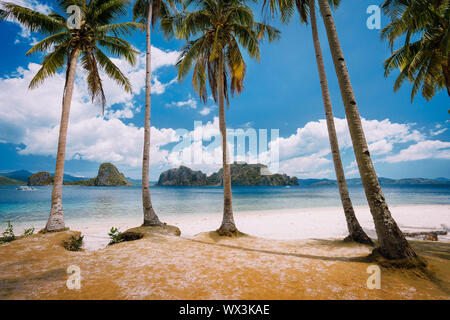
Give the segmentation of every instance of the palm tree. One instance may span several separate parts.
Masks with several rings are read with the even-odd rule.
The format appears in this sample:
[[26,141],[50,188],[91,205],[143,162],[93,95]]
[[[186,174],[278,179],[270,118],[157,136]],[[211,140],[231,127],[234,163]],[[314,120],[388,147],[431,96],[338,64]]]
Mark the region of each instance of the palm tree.
[[106,101],[99,69],[103,71],[127,92],[131,92],[131,86],[128,79],[101,49],[102,47],[111,54],[125,59],[131,64],[135,64],[137,53],[128,42],[120,38],[119,35],[129,34],[140,26],[134,22],[113,23],[118,18],[126,13],[126,6],[129,0],[90,0],[58,0],[58,8],[65,13],[70,5],[77,5],[81,10],[82,14],[81,27],[77,29],[69,28],[66,23],[66,18],[56,12],[45,14],[11,3],[4,3],[0,12],[0,21],[13,18],[32,31],[41,33],[48,36],[36,44],[28,51],[27,55],[41,52],[45,54],[41,67],[30,83],[29,88],[33,89],[55,74],[66,66],[66,77],[63,95],[60,127],[50,215],[45,228],[48,231],[56,231],[65,229],[62,201],[62,192],[66,144],[69,116],[78,60],[80,58],[81,66],[87,73],[87,86],[93,102],[98,99],[104,111]]
[[[403,46],[397,50],[384,62],[385,76],[389,75],[393,70],[400,69],[400,73],[394,85],[394,91],[398,90],[406,79],[413,83],[411,98],[411,103],[422,86],[422,96],[429,101],[434,95],[445,88],[450,96],[450,40],[449,35],[450,5],[448,0],[386,0],[383,4],[384,13],[391,18],[391,22],[381,32],[382,38],[388,40],[392,51],[394,45],[394,41],[401,37],[406,39]],[[412,39],[418,40],[411,42]]]
[[[259,40],[266,36],[271,41],[277,38],[279,34],[278,30],[265,24],[255,22],[252,10],[247,6],[243,0],[189,0],[184,3],[186,8],[191,4],[196,7],[197,11],[191,12],[185,11],[172,18],[172,24],[165,22],[166,33],[170,33],[170,25],[174,25],[178,37],[186,39],[187,43],[184,48],[177,64],[179,80],[185,78],[194,63],[193,78],[193,85],[203,102],[206,103],[207,97],[207,79],[214,99],[219,105],[219,122],[221,137],[223,172],[224,203],[223,220],[218,232],[221,235],[232,235],[238,232],[234,220],[232,206],[231,177],[227,141],[225,115],[225,98],[229,106],[229,90],[238,94],[243,90],[243,83],[246,70],[246,65],[241,53],[241,47],[246,50],[250,57],[258,61],[260,60]],[[188,40],[196,35],[200,36],[194,40]]]
[[355,155],[369,207],[374,220],[377,236],[379,243],[379,252],[385,257],[389,259],[415,259],[417,256],[405,238],[392,216],[382,191],[371,158],[363,129],[357,105],[346,64],[340,44],[333,17],[328,0],[318,0],[322,17],[324,22],[335,68],[340,88]]
[[[342,163],[335,126],[331,100],[328,85],[320,43],[317,26],[315,10],[315,0],[297,0],[295,4],[302,23],[307,23],[309,15],[310,16],[312,33],[319,76],[326,118],[328,133],[337,180],[341,201],[343,207],[349,233],[349,236],[345,239],[361,243],[373,245],[373,243],[364,231],[356,217],[349,193]],[[263,4],[264,9],[267,5],[272,14],[279,10],[281,14],[282,21],[285,22],[291,17],[294,11],[294,1],[290,0],[266,0]]]
[[133,10],[133,19],[138,21],[146,25],[146,78],[145,101],[145,114],[144,137],[142,176],[142,198],[144,218],[143,226],[158,226],[162,225],[152,206],[150,191],[149,178],[150,152],[151,124],[151,30],[158,19],[168,17],[170,13],[168,7],[173,7],[175,1],[171,0],[137,0],[134,5]]

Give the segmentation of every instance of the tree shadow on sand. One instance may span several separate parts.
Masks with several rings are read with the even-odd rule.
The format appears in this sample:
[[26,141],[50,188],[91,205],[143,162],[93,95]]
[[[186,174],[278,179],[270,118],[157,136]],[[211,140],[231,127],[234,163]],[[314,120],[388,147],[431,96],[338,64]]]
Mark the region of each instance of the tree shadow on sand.
[[[62,268],[58,268],[43,273],[31,275],[23,277],[15,278],[0,278],[0,299],[6,299],[14,293],[18,291],[24,291],[29,289],[34,286],[29,282],[39,281],[48,282],[52,282],[65,279],[67,275],[66,270]],[[39,286],[44,286],[45,284],[43,283]]]
[[[313,259],[325,261],[331,261],[352,262],[365,263],[374,262],[373,258],[369,256],[347,257],[342,257],[324,256],[307,254],[287,252],[277,251],[264,249],[252,248],[229,244],[219,243],[220,240],[224,238],[217,235],[216,232],[209,232],[208,235],[210,240],[215,242],[211,242],[197,239],[185,239],[193,242],[210,245],[239,250],[249,252],[254,252],[275,255],[284,256],[288,256],[300,258]],[[344,247],[344,246],[348,247],[349,243],[342,240],[334,240],[310,239],[321,243],[323,245],[333,245],[335,248],[337,244],[338,245]],[[242,234],[238,237],[251,237],[245,234]],[[359,245],[360,246],[366,246],[364,245]]]

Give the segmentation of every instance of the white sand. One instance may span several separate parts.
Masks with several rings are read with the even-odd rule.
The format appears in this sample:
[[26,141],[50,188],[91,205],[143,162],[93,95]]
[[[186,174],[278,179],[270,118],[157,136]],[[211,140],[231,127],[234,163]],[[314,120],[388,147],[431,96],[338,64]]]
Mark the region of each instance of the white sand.
[[[342,208],[302,208],[300,209],[291,209],[263,211],[235,212],[235,218],[236,224],[240,231],[254,236],[271,239],[285,240],[302,239],[325,239],[344,238],[348,233]],[[446,230],[450,232],[450,205],[415,205],[413,206],[391,206],[391,213],[403,231],[414,232],[436,230]],[[68,222],[67,225],[73,230],[80,230],[86,238],[84,247],[88,250],[93,250],[105,247],[109,241],[107,234],[111,226],[119,227],[121,231],[140,225],[143,221],[136,219],[108,221],[106,225],[104,221],[93,222],[88,225]],[[205,214],[159,217],[165,222],[179,227],[183,236],[188,238],[202,232],[216,230],[221,224],[221,213],[213,214]],[[355,209],[359,222],[370,237],[376,238],[372,217],[367,207],[356,207]],[[450,241],[450,235],[438,237],[440,241]]]

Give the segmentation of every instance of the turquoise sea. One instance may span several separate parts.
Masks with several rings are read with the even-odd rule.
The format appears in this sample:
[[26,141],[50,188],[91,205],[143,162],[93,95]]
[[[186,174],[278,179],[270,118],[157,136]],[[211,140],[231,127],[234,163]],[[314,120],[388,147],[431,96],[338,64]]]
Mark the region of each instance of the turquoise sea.
[[[63,199],[65,219],[69,222],[84,221],[88,220],[103,221],[141,217],[141,186],[121,187],[93,187],[65,186],[63,190]],[[340,201],[337,187],[322,186],[319,187],[233,187],[233,203],[234,211],[252,211],[322,207],[340,207]],[[153,205],[161,218],[174,215],[216,213],[221,212],[223,195],[221,187],[165,187],[153,186],[151,189]],[[48,216],[50,205],[51,187],[36,187],[36,191],[19,191],[15,186],[0,186],[0,230],[4,230],[6,220],[10,220],[17,225],[24,225],[43,226]],[[390,205],[411,205],[430,204],[450,205],[450,186],[384,186],[383,190]],[[359,186],[352,186],[350,191],[354,206],[365,206],[366,202],[363,189]]]

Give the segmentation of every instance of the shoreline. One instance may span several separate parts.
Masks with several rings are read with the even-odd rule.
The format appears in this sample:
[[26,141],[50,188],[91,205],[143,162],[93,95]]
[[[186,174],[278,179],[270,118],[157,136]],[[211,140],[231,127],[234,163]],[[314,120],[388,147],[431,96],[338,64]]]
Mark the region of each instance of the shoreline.
[[[347,228],[342,207],[325,207],[323,208],[309,208],[251,211],[236,211],[234,216],[238,229],[242,232],[253,236],[271,240],[297,240],[320,239],[344,239],[347,235]],[[403,232],[414,232],[434,230],[445,230],[450,231],[450,205],[410,205],[408,206],[390,206],[391,213]],[[111,220],[91,221],[66,221],[66,225],[72,230],[80,231],[85,237],[84,246],[85,250],[96,250],[105,248],[109,241],[107,234],[111,227],[117,227],[122,231],[142,225],[141,218],[132,217]],[[170,225],[177,226],[181,231],[181,237],[191,239],[203,232],[215,231],[219,226],[222,218],[221,213],[197,213],[192,214],[160,216],[161,220]],[[376,238],[372,217],[367,206],[359,206],[354,209],[362,227],[371,238]],[[439,241],[450,241],[450,235],[439,236]]]

